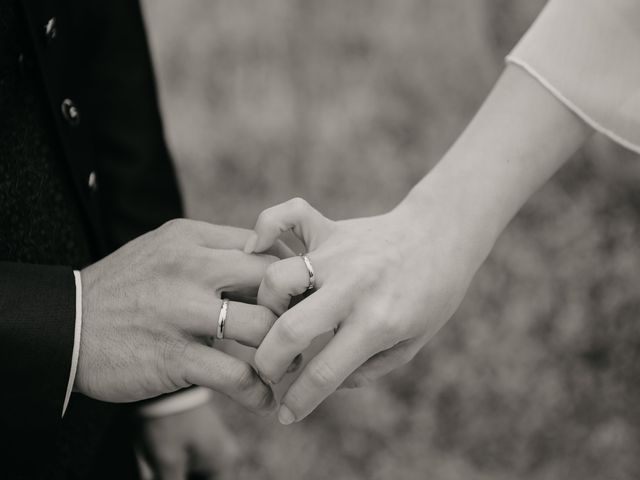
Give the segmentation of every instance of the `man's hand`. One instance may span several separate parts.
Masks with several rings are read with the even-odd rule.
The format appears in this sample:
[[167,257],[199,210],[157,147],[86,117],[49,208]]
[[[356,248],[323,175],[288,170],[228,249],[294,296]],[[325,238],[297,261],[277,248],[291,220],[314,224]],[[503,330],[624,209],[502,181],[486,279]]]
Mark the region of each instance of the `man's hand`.
[[144,419],[141,428],[142,452],[156,479],[163,480],[186,479],[189,473],[198,474],[198,478],[218,478],[226,472],[233,472],[240,459],[241,452],[238,442],[219,416],[210,402],[198,407],[182,412],[158,418]]
[[[83,295],[83,322],[78,367],[74,389],[92,398],[110,402],[129,402],[145,399],[193,385],[201,385],[222,392],[257,413],[269,413],[276,405],[272,390],[263,382],[249,364],[210,347],[211,337],[215,335],[222,291],[254,296],[266,269],[277,258],[266,255],[247,255],[240,250],[248,237],[249,231],[188,220],[175,220],[130,242],[106,258],[82,271]],[[225,337],[253,346],[258,346],[275,320],[273,315],[267,308],[230,301]]]

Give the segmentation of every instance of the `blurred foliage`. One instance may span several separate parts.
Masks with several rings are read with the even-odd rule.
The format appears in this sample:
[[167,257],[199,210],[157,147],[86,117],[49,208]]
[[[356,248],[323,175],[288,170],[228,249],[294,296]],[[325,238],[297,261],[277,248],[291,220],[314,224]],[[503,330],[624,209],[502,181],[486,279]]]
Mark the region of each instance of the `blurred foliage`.
[[[639,442],[640,354],[640,256],[637,248],[640,238],[640,164],[634,156],[597,137],[529,202],[507,230],[475,280],[458,314],[413,362],[367,390],[337,393],[306,421],[285,429],[271,419],[256,419],[224,400],[219,404],[248,450],[241,478],[312,479],[625,479],[640,478]],[[500,72],[503,59],[545,3],[541,0],[270,0],[191,0],[187,2],[150,0],[145,3],[168,135],[178,166],[190,217],[250,227],[261,208],[300,195],[333,218],[375,214],[391,208],[436,162],[466,124]]]

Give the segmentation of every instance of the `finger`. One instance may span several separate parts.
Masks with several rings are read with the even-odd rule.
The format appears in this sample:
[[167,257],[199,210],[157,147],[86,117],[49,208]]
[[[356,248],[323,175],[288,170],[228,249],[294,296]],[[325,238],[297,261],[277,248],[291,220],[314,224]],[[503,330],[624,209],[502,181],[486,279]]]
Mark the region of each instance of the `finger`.
[[[266,307],[233,301],[228,301],[226,313],[224,319],[223,333],[224,339],[233,340],[245,345],[255,348],[260,344],[276,320],[276,316]],[[189,331],[192,335],[209,339],[216,336],[222,308],[223,300],[216,298],[212,298],[210,304],[212,306],[198,316],[199,320],[194,320]]]
[[[308,290],[310,278],[309,273],[302,258],[296,256],[273,263],[267,267],[260,285],[257,298],[258,304],[265,306],[278,315],[282,315],[289,307],[292,297],[303,294]],[[315,285],[320,286],[319,280],[315,277]]]
[[276,242],[280,235],[289,230],[293,230],[294,234],[303,242],[308,250],[312,250],[319,239],[326,235],[331,226],[332,222],[311,206],[304,200],[300,198],[295,198],[281,204],[265,210],[260,214],[254,228],[255,234],[249,237],[244,247],[244,251],[248,253],[265,251]]
[[[197,244],[204,247],[218,249],[243,250],[249,238],[254,235],[253,230],[228,226],[217,225],[205,222],[187,219],[174,219],[164,224],[161,229],[170,235],[174,235],[181,238],[188,236]],[[277,241],[264,253],[280,258],[287,258],[296,254],[284,242]]]
[[319,354],[310,361],[297,379],[291,386],[283,398],[279,413],[279,419],[281,423],[286,424],[301,420],[316,408],[321,402],[338,388],[349,375],[375,353],[375,348],[372,342],[368,341],[367,336],[363,330],[354,326],[347,325],[341,328],[338,332]]
[[207,249],[203,253],[205,260],[197,267],[201,271],[205,269],[207,285],[219,292],[242,292],[246,295],[252,293],[257,295],[258,288],[268,268],[277,258],[265,255],[250,255],[238,250],[231,250]]
[[346,316],[341,303],[335,300],[340,296],[332,294],[332,290],[326,288],[318,291],[279,317],[258,348],[255,355],[255,363],[261,375],[273,383],[279,382],[297,355],[303,352],[315,338],[322,334],[333,330]]
[[353,372],[343,383],[339,388],[361,388],[386,375],[396,369],[410,362],[418,352],[422,346],[422,342],[418,340],[408,340],[401,343],[385,351],[378,353],[368,360],[360,367]]
[[188,219],[174,219],[164,224],[161,228],[167,235],[182,239],[186,236],[199,245],[210,248],[223,249],[235,249],[242,250],[248,239],[253,232],[251,230],[234,227],[217,225],[206,222]]
[[229,302],[224,331],[224,339],[234,340],[244,345],[256,348],[261,344],[264,338],[276,321],[276,317],[268,308],[261,306],[257,306],[234,302]]
[[190,343],[185,351],[182,367],[184,379],[190,384],[203,386],[217,391],[226,395],[255,413],[265,415],[274,410],[277,404],[272,390],[260,378],[254,369],[247,363],[214,349],[195,343]]
[[[256,303],[256,298],[258,294],[258,287],[266,272],[265,268],[278,259],[294,257],[293,251],[279,240],[265,255],[247,255],[237,250],[218,250],[216,257],[216,264],[212,265],[211,272],[215,272],[214,281],[216,285],[224,285],[218,289],[225,292],[229,298],[247,303]],[[219,257],[227,257],[227,261],[221,262]],[[238,259],[238,261],[228,261],[229,257]],[[208,249],[208,254],[212,251]],[[248,260],[249,264],[245,264]]]
[[281,240],[277,240],[273,246],[264,252],[269,255],[274,256],[280,259],[284,259],[296,256],[296,253],[286,244]]

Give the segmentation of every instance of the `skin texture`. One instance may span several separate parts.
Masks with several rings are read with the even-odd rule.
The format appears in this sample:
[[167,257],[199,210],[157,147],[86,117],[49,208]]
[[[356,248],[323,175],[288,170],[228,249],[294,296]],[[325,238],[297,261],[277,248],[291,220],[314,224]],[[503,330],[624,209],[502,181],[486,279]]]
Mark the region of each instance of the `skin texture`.
[[[277,259],[271,255],[248,255],[239,250],[249,237],[246,230],[217,226],[189,220],[175,220],[130,242],[111,255],[81,272],[83,285],[83,323],[75,390],[95,399],[111,402],[130,402],[153,397],[193,385],[201,385],[223,393],[256,413],[267,414],[277,407],[271,388],[263,382],[250,365],[211,347],[211,338],[215,333],[222,291],[244,296],[254,295],[267,267]],[[232,301],[229,305],[226,337],[253,346],[258,346],[276,319],[267,308]]]
[[255,363],[263,376],[278,383],[290,362],[320,334],[338,329],[332,340],[311,360],[283,397],[278,419],[285,425],[303,419],[340,386],[361,386],[410,361],[456,311],[472,279],[502,231],[524,202],[571,156],[592,131],[536,81],[516,67],[508,67],[472,122],[436,167],[409,194],[394,210],[381,216],[333,222],[298,198],[262,212],[256,224],[255,233],[245,244],[246,253],[266,251],[284,231],[292,230],[304,242],[316,273],[316,292],[287,312],[288,297],[302,293],[308,284],[308,273],[301,259],[289,258],[270,265],[258,292],[258,302],[280,316],[256,352]]

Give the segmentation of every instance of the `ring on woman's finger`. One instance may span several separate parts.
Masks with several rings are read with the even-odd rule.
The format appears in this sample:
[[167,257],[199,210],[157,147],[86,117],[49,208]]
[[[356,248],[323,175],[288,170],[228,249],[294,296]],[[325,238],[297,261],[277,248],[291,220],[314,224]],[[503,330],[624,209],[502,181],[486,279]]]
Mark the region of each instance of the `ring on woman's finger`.
[[300,254],[300,257],[303,261],[307,270],[309,278],[308,280],[307,291],[315,289],[315,271],[310,260],[306,254]]
[[228,310],[229,300],[225,298],[222,302],[218,318],[216,337],[219,341],[220,340],[224,339],[224,332],[227,318]]

